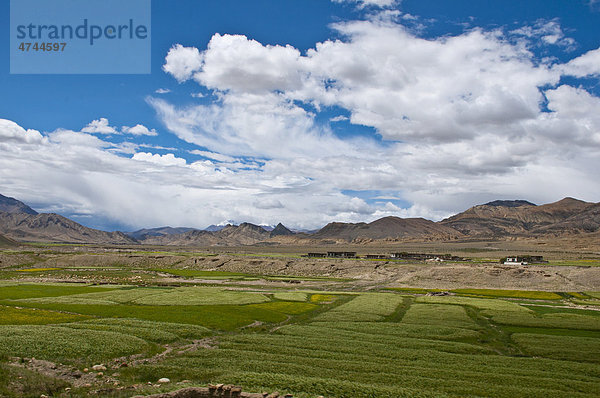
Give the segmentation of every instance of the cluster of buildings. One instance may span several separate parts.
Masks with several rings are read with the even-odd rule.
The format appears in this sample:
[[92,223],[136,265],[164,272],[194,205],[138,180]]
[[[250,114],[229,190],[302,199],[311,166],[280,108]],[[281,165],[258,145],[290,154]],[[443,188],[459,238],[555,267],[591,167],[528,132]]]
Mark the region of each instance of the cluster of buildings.
[[[409,253],[407,252],[402,252],[386,254],[368,254],[358,257],[357,252],[349,251],[329,251],[327,252],[310,252],[302,257],[317,258],[323,258],[370,259],[393,260],[431,261],[468,261],[469,259],[448,254]],[[523,265],[541,263],[547,263],[548,261],[544,260],[543,256],[521,255],[519,256],[512,256],[501,259],[500,262],[506,265]]]
[[349,258],[380,259],[403,260],[432,261],[464,261],[467,259],[457,256],[453,256],[450,254],[443,254],[409,253],[405,252],[385,254],[367,254],[363,256],[358,256],[357,252],[341,251],[329,251],[327,252],[313,252],[303,256],[303,257],[316,258]]
[[523,256],[514,256],[506,257],[505,259],[501,259],[501,262],[505,265],[524,265],[540,263],[547,263],[548,261],[543,259],[543,256],[536,256],[527,255]]

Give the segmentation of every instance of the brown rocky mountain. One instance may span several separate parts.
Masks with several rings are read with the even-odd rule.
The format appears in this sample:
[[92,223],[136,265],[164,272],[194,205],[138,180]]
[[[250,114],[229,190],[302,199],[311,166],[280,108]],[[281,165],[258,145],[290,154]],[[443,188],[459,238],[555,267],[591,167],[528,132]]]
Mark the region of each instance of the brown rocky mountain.
[[249,245],[267,241],[270,237],[270,233],[261,227],[250,223],[243,223],[238,226],[228,225],[217,231],[194,230],[180,234],[176,234],[153,237],[148,237],[143,243],[148,244],[171,245],[179,245],[184,246],[188,245],[203,246],[224,245],[222,246]]
[[281,236],[289,236],[294,235],[294,232],[293,232],[286,227],[281,223],[279,223],[270,233],[270,237]]
[[24,213],[32,215],[39,214],[30,207],[26,205],[22,202],[10,197],[7,197],[1,194],[0,195],[0,212],[15,213]]
[[600,203],[596,203],[585,207],[582,211],[568,217],[564,220],[559,222],[538,228],[533,232],[542,233],[546,233],[556,235],[564,234],[565,232],[572,233],[600,233]]
[[311,235],[311,238],[322,239],[332,239],[348,241],[348,242],[364,240],[395,239],[418,238],[453,239],[463,235],[454,229],[448,227],[422,218],[409,218],[405,219],[391,216],[379,219],[370,223],[343,223],[335,222],[327,225],[317,232]]
[[452,228],[470,237],[495,237],[512,235],[513,236],[535,236],[552,233],[568,233],[574,230],[592,232],[598,229],[599,219],[597,210],[598,204],[590,203],[571,198],[566,198],[557,202],[538,206],[532,204],[528,202],[518,201],[497,201],[482,205],[475,206],[465,211],[442,221],[439,224]]
[[179,234],[191,231],[196,230],[195,228],[177,227],[176,228],[165,226],[167,227],[162,227],[147,229],[142,229],[132,232],[127,232],[126,234],[131,237],[137,240],[143,240],[155,236],[159,236]]
[[30,242],[51,242],[74,243],[119,244],[135,244],[137,241],[120,232],[106,232],[86,227],[58,214],[46,213],[33,215],[25,213],[14,213],[0,212],[0,232],[8,237],[17,241]]
[[11,247],[18,246],[18,242],[17,244],[15,241],[0,234],[0,247]]
[[38,214],[32,209],[18,200],[0,195],[0,207],[11,212],[0,212],[0,245],[9,245],[11,239],[15,241],[114,244],[145,244],[191,246],[228,246],[262,244],[281,244],[346,243],[350,242],[359,244],[374,241],[421,240],[445,240],[513,237],[574,236],[592,238],[600,233],[600,203],[590,203],[571,198],[566,198],[557,202],[538,206],[523,200],[499,200],[476,206],[440,222],[434,222],[421,218],[411,218],[385,217],[369,223],[347,223],[333,222],[314,233],[294,233],[280,223],[271,231],[251,223],[244,223],[238,226],[228,225],[213,231],[166,227],[139,231],[138,240],[119,232],[106,232],[88,228],[58,214]]

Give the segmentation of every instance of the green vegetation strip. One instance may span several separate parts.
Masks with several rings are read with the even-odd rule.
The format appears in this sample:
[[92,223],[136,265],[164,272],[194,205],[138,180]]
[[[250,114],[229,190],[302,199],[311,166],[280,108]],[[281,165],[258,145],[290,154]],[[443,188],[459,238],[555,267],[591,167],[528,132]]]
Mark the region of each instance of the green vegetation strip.
[[324,303],[333,302],[336,298],[336,296],[331,294],[312,294],[310,300],[311,302],[318,303]]
[[512,339],[523,348],[526,353],[533,356],[539,356],[549,358],[576,361],[582,361],[600,363],[600,339],[597,338],[534,334],[518,333],[512,335]]
[[295,315],[305,313],[313,310],[317,308],[317,304],[294,302],[271,302],[259,304],[254,304],[250,307],[265,309],[291,315]]
[[30,268],[26,269],[16,270],[19,272],[39,272],[50,271],[59,270],[62,268]]
[[34,357],[53,361],[66,362],[71,362],[75,360],[94,361],[108,360],[108,359],[125,355],[129,355],[149,349],[147,342],[139,338],[125,334],[116,332],[85,330],[78,330],[66,327],[34,325],[20,326],[12,326],[2,325],[0,329],[0,355],[5,355],[23,357]]
[[154,269],[153,271],[171,274],[172,275],[188,278],[195,278],[221,280],[225,279],[232,280],[258,280],[259,278],[255,276],[251,276],[250,274],[233,272],[215,271],[194,270],[186,269]]
[[472,295],[496,297],[521,298],[527,299],[550,300],[559,300],[563,298],[561,295],[552,292],[538,291],[507,290],[479,289],[457,289],[452,292],[462,295]]
[[53,311],[25,308],[17,308],[0,305],[0,325],[31,325],[54,324],[68,322],[73,322],[91,318],[88,316],[76,314],[71,314]]
[[186,278],[195,278],[209,280],[232,280],[255,281],[262,279],[272,281],[286,281],[291,280],[314,281],[342,281],[340,282],[351,280],[346,278],[317,277],[311,276],[279,275],[265,275],[223,271],[202,270],[182,269],[178,269],[170,268],[168,269],[153,269],[153,271],[158,272],[165,273]]
[[60,297],[48,297],[27,299],[22,301],[37,303],[89,304],[104,305],[123,303],[150,305],[203,305],[244,304],[259,303],[269,301],[267,297],[262,294],[240,291],[232,291],[220,288],[204,287],[183,287],[179,288],[141,288],[125,289]]
[[591,297],[595,298],[600,299],[600,292],[585,292],[585,294]]
[[429,303],[463,305],[472,307],[480,310],[482,315],[489,317],[494,323],[516,326],[594,330],[600,330],[600,313],[596,311],[585,311],[573,309],[542,306],[523,306],[511,301],[496,299],[483,299],[451,296],[435,297],[424,296],[415,298],[417,303]]
[[127,304],[113,305],[45,303],[32,303],[20,302],[19,306],[27,306],[53,310],[61,310],[75,313],[107,318],[133,318],[161,322],[167,322],[205,326],[211,329],[232,330],[258,321],[266,323],[278,323],[286,320],[287,316],[283,313],[248,305],[205,305],[201,306],[187,305],[172,305],[168,306],[152,305],[137,305]]
[[303,302],[307,300],[307,293],[297,292],[278,292],[273,295],[275,299],[281,300],[292,301],[298,301]]
[[390,293],[365,293],[354,298],[350,301],[327,312],[318,316],[315,320],[326,321],[376,321],[381,320],[386,316],[391,315],[403,301],[403,297],[399,295]]
[[54,297],[86,293],[107,291],[114,290],[114,288],[106,288],[93,286],[55,285],[31,284],[19,284],[17,285],[5,286],[0,289],[0,300],[7,299],[20,299],[40,297]]
[[74,329],[100,330],[126,334],[132,336],[156,343],[166,343],[178,341],[180,339],[196,339],[211,334],[210,329],[195,325],[161,322],[147,321],[135,319],[97,319],[95,320],[68,324],[63,326]]
[[408,309],[401,322],[422,325],[429,325],[434,326],[443,325],[449,327],[471,329],[479,329],[478,325],[468,316],[463,308],[459,306],[453,306],[438,304],[414,304]]

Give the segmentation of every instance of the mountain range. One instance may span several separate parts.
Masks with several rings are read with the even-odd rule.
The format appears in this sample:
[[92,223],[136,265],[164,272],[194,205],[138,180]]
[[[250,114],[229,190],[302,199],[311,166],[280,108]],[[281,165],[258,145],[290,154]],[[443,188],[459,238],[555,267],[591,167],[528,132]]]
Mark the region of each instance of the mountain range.
[[86,227],[58,214],[50,213],[39,213],[16,199],[0,195],[0,246],[13,245],[17,242],[54,242],[112,244],[141,244],[189,246],[231,246],[261,244],[302,244],[391,242],[404,240],[443,241],[478,239],[499,239],[511,237],[523,237],[528,238],[576,235],[600,236],[600,203],[591,203],[568,197],[557,202],[538,206],[525,200],[498,200],[475,206],[463,212],[438,222],[417,218],[384,217],[369,223],[351,223],[333,222],[312,233],[295,233],[282,224],[269,228],[248,223],[220,226],[206,229],[164,227],[140,230],[128,233],[102,231]]
[[571,198],[566,198],[557,202],[538,206],[524,201],[497,201],[473,207],[463,212],[441,221],[440,224],[454,229],[467,236],[498,237],[511,235],[516,236],[523,236],[558,235],[566,233],[575,233],[596,232],[600,227],[600,203],[590,203]]

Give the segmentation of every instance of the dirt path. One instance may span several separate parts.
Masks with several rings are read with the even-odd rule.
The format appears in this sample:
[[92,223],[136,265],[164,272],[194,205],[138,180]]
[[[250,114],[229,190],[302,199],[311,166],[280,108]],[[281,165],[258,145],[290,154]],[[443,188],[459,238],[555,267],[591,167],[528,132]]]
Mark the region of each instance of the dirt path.
[[28,359],[15,358],[11,358],[10,365],[21,367],[51,377],[65,381],[74,387],[91,387],[97,385],[104,385],[108,384],[116,387],[119,383],[118,379],[111,375],[107,375],[108,369],[101,375],[96,372],[83,372],[74,367],[61,364],[57,364],[49,361],[32,358]]
[[62,380],[68,383],[73,387],[115,389],[120,387],[119,375],[118,370],[124,367],[136,366],[144,364],[157,364],[169,355],[181,355],[193,352],[201,348],[208,349],[212,349],[216,348],[218,343],[214,337],[204,338],[205,339],[193,340],[190,344],[180,345],[172,345],[166,344],[163,351],[151,357],[144,357],[140,354],[117,358],[112,360],[105,365],[106,370],[96,371],[91,370],[86,371],[82,371],[72,366],[60,364],[49,361],[32,358],[11,358],[9,362],[11,365],[20,367],[54,378]]

